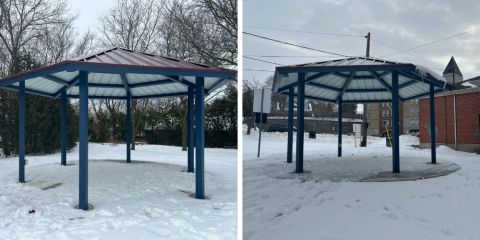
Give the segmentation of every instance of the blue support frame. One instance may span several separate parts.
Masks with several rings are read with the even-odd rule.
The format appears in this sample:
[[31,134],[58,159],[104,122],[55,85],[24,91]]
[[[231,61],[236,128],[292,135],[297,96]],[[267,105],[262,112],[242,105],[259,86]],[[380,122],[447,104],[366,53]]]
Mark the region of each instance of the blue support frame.
[[435,102],[434,95],[435,93],[433,84],[430,84],[430,125],[431,145],[431,162],[432,164],[436,164],[436,141],[435,136],[436,132],[435,131],[436,127],[435,126]]
[[76,77],[69,82],[69,85],[63,87],[54,94],[53,97],[55,99],[59,97],[62,93],[64,91],[66,91],[77,84],[79,81],[79,76]]
[[127,140],[126,141],[126,145],[127,163],[131,163],[131,92],[129,91],[127,91],[126,108],[127,112],[126,117],[127,132],[126,136]]
[[204,186],[204,145],[205,147],[204,138],[204,94],[204,77],[196,77],[196,95],[195,100],[196,116],[195,120],[196,124],[196,149],[196,167],[195,171],[196,177],[196,199],[205,199]]
[[398,81],[399,83],[398,76],[398,71],[392,71],[392,127],[393,128],[392,151],[393,173],[400,173],[400,169],[399,148],[399,133],[400,135],[399,128],[400,128],[399,123],[399,94]]
[[46,76],[41,76],[44,78],[57,83],[61,84],[65,86],[67,86],[70,84],[64,80],[63,80],[52,75],[44,75]]
[[188,172],[193,174],[194,170],[194,88],[189,86],[188,91],[188,127],[187,138],[188,154],[187,152],[188,158]]
[[305,73],[298,73],[297,100],[297,134],[296,157],[296,173],[302,173],[303,171],[304,146],[304,112],[305,90]]
[[67,138],[67,104],[66,91],[63,91],[61,99],[61,165],[66,166],[66,158]]
[[293,122],[294,102],[294,88],[292,87],[289,91],[289,98],[288,117],[288,132],[287,151],[287,161],[288,163],[292,163],[293,153]]
[[79,209],[86,210],[88,209],[88,72],[84,71],[80,71],[79,76],[79,117],[79,183]]
[[342,122],[343,118],[342,113],[343,109],[343,100],[341,95],[338,99],[338,157],[341,157],[342,155]]
[[21,183],[25,183],[25,81],[21,81],[20,83],[19,81],[19,147],[18,151],[19,157],[19,182]]
[[349,76],[344,85],[341,92],[339,94],[336,101],[337,101],[337,103],[339,102],[343,95],[346,91],[349,85],[354,77],[356,73],[356,71],[352,71]]

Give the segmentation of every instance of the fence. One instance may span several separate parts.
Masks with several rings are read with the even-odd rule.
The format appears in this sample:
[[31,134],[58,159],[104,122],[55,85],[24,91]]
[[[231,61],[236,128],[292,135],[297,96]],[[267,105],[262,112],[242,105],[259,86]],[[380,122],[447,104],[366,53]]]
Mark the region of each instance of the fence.
[[[177,146],[182,146],[182,130],[145,130],[144,135],[145,139],[148,144],[164,145]],[[223,131],[211,131],[205,130],[205,147],[212,148],[224,148],[223,142],[237,142],[237,132]]]

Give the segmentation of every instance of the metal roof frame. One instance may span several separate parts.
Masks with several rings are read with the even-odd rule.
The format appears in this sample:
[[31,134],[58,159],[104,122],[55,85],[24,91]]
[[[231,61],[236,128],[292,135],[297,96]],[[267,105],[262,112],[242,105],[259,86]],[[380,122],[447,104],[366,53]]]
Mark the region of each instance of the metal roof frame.
[[[429,73],[423,74],[418,70],[422,67],[409,63],[402,63],[370,58],[361,58],[359,57],[334,60],[312,63],[297,65],[276,67],[274,78],[273,91],[274,94],[287,95],[290,91],[294,91],[295,97],[298,80],[298,74],[303,72],[306,76],[305,81],[306,91],[305,98],[314,100],[334,103],[338,103],[341,96],[343,103],[362,103],[391,102],[392,92],[391,74],[394,70],[399,73],[399,101],[402,102],[429,95],[428,85],[433,85],[436,93],[452,90],[453,86],[437,78]],[[355,82],[356,87],[354,89],[351,84]],[[337,86],[344,80],[341,87]],[[374,87],[368,86],[373,84],[377,86]],[[400,83],[400,77],[403,79]]]
[[[129,91],[133,100],[142,99],[188,96],[188,87],[195,87],[195,83],[184,78],[187,77],[202,77],[211,79],[209,85],[205,83],[205,94],[208,95],[235,78],[237,71],[190,62],[133,51],[116,47],[110,49],[64,61],[56,64],[8,77],[0,80],[0,88],[17,91],[19,82],[27,82],[25,89],[26,93],[33,94],[56,99],[60,97],[63,91],[67,91],[67,98],[78,98],[78,94],[71,94],[73,88],[78,89],[79,85],[79,71],[85,71],[92,73],[114,74],[120,76],[122,83],[112,83],[107,80],[101,79],[94,83],[89,73],[88,88],[97,88],[96,95],[87,96],[93,99],[112,99],[125,100]],[[78,72],[77,76],[61,78],[53,74],[65,73],[68,77],[74,72]],[[139,80],[128,79],[128,74],[135,74]],[[34,83],[44,89],[35,89],[28,86]],[[119,96],[118,89],[126,89]],[[148,92],[142,91],[142,87],[148,87]],[[136,93],[130,91],[135,88],[139,89]],[[161,77],[154,81],[155,76]]]

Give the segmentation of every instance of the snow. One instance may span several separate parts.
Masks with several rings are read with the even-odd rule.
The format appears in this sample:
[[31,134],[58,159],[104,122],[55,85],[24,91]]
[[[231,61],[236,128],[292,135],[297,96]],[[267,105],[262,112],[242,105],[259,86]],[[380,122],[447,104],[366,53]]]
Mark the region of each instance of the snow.
[[358,182],[358,180],[381,171],[392,171],[391,149],[385,146],[385,138],[368,137],[368,148],[355,148],[353,137],[343,136],[343,158],[337,158],[337,136],[329,134],[317,135],[317,139],[310,139],[305,134],[305,151],[304,170],[311,173],[299,174],[291,174],[295,169],[295,157],[292,164],[286,163],[287,133],[262,133],[262,145],[260,158],[256,157],[258,133],[254,131],[248,136],[244,127],[243,136],[243,233],[244,239],[480,239],[480,204],[480,157],[473,153],[458,152],[444,146],[437,147],[437,162],[442,164],[434,166],[426,163],[430,161],[430,149],[415,149],[410,145],[418,143],[418,138],[410,136],[400,136],[400,167],[402,172],[413,170],[423,170],[434,167],[448,168],[458,166],[459,170],[446,176],[414,181],[384,182]]
[[421,76],[426,77],[427,77],[427,74],[430,75],[436,79],[444,82],[447,83],[447,81],[444,77],[439,75],[432,70],[428,68],[421,65],[414,65],[416,66],[416,70],[420,73]]
[[[26,167],[26,184],[18,183],[18,158],[0,158],[0,227],[0,239],[237,239],[237,151],[229,149],[205,149],[205,192],[209,200],[201,200],[189,197],[189,193],[195,193],[195,174],[185,172],[187,163],[187,152],[182,152],[180,147],[149,145],[136,146],[136,150],[132,152],[132,160],[149,161],[144,163],[125,164],[126,145],[122,144],[115,146],[89,143],[89,203],[95,207],[93,211],[85,211],[73,209],[78,203],[78,150],[67,154],[67,164],[75,163],[71,166],[60,166],[60,154],[37,156],[26,156],[30,163]],[[31,214],[27,213],[33,209],[37,212]]]
[[462,86],[473,88],[477,87],[477,86],[469,82],[464,82],[463,81]]

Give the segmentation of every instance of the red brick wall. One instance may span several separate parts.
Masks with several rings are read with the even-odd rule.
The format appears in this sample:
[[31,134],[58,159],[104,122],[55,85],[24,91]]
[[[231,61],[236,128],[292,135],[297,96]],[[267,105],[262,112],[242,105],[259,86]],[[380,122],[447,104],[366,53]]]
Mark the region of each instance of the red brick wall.
[[[476,92],[456,95],[457,125],[457,144],[480,144],[480,136],[473,135],[479,126],[480,100],[480,93]],[[436,143],[455,143],[455,134],[453,102],[454,96],[443,96],[441,97],[435,97],[435,124],[438,129],[438,134],[436,139]],[[430,136],[425,125],[430,123],[430,99],[419,99],[419,119],[420,143],[430,143]]]

